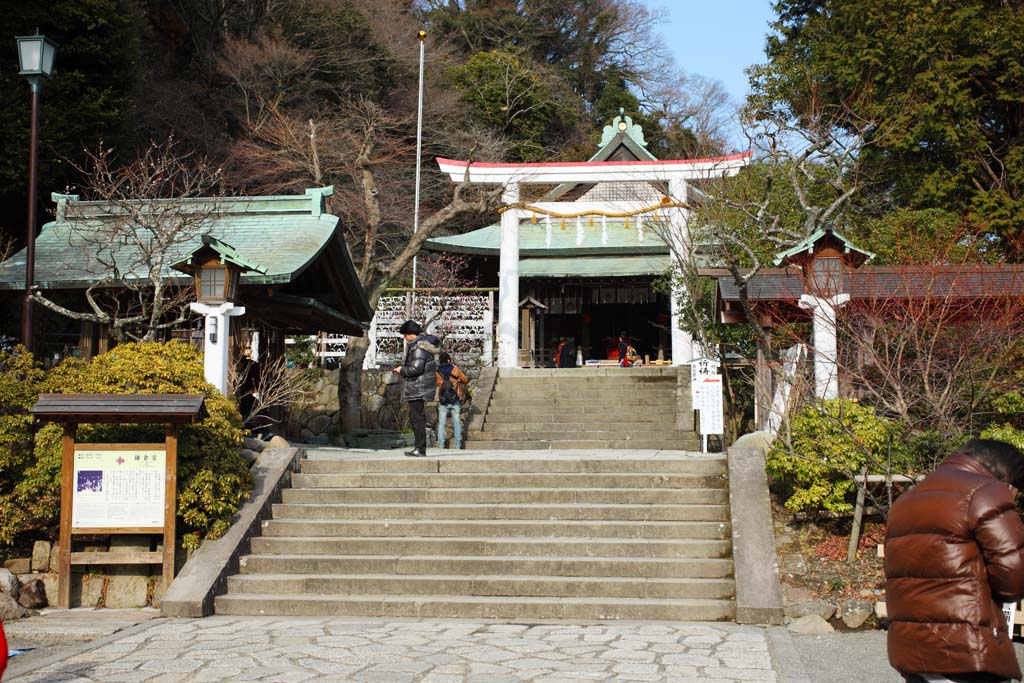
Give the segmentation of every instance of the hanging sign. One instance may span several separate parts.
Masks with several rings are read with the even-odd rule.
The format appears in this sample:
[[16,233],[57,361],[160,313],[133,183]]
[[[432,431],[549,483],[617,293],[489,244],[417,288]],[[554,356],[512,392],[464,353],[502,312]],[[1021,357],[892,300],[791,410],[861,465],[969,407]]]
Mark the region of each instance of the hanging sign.
[[167,461],[164,444],[81,444],[74,447],[72,486],[72,528],[118,528],[123,527],[142,528],[147,527],[160,528],[164,526]]

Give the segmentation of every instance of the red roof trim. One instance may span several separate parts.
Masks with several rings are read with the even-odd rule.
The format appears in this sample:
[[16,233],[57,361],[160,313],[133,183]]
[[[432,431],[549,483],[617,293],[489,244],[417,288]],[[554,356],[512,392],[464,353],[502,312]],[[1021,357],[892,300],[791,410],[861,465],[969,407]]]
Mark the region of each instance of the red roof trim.
[[[752,152],[744,152],[725,156],[699,159],[667,160],[635,160],[588,162],[590,161],[574,162],[495,163],[489,162],[471,162],[472,167],[479,168],[538,168],[561,167],[595,167],[688,164],[706,163],[732,161],[752,157]],[[470,162],[437,157],[436,161],[440,166],[445,164],[464,167],[470,164]]]

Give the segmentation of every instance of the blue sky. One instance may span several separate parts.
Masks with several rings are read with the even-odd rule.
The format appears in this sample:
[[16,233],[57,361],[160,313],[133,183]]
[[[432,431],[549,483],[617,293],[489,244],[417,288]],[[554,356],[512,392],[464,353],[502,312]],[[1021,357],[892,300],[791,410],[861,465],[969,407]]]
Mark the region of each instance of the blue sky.
[[747,80],[743,70],[752,64],[764,62],[764,44],[769,22],[774,18],[771,0],[716,0],[700,2],[693,0],[642,0],[650,8],[664,10],[665,22],[661,24],[662,37],[674,55],[678,66],[686,71],[721,81],[734,99],[742,101],[747,93]]

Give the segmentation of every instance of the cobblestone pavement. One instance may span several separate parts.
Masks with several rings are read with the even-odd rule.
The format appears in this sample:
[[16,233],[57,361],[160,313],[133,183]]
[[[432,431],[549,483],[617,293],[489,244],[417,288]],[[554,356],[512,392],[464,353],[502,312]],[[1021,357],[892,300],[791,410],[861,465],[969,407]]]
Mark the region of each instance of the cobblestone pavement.
[[767,630],[731,624],[624,622],[589,624],[520,624],[457,620],[413,620],[325,619],[214,617],[201,620],[159,620],[99,643],[93,648],[10,679],[6,683],[160,683],[230,681],[396,683],[574,683],[587,681],[733,683],[743,681],[774,682],[788,679],[774,671]]

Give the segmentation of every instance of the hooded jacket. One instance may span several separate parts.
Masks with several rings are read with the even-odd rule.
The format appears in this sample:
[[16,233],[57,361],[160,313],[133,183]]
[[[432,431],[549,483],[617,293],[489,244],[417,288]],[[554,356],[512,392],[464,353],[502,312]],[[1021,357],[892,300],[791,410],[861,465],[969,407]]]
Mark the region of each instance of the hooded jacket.
[[930,673],[950,675],[982,672],[993,675],[993,680],[1022,677],[1001,607],[1002,602],[1014,602],[1024,597],[1024,526],[1015,507],[1016,490],[969,455],[955,454],[947,458],[934,472],[896,501],[891,509],[887,524],[885,568],[887,608],[891,621],[888,633],[888,654],[891,665],[901,673]]
[[433,401],[436,390],[435,376],[436,370],[436,356],[440,351],[440,339],[434,335],[420,334],[408,347],[403,365],[399,373],[405,380],[402,390],[402,400],[407,402],[419,400]]

